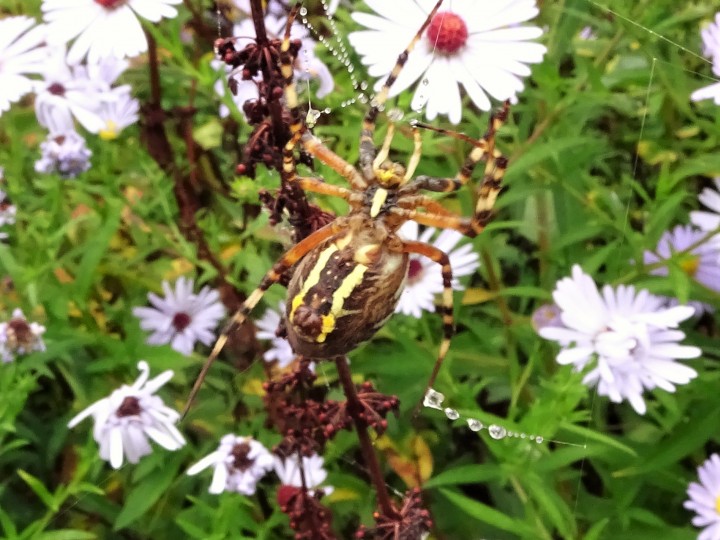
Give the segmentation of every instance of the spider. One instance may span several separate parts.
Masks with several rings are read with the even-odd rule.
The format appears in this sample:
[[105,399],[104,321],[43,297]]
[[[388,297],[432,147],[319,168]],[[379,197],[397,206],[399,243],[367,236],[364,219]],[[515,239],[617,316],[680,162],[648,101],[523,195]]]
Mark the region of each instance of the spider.
[[[358,168],[354,166],[328,148],[311,133],[301,117],[293,74],[293,58],[288,25],[280,51],[280,68],[284,81],[285,102],[291,116],[290,139],[283,148],[282,180],[309,192],[339,197],[348,202],[349,212],[302,239],[282,255],[226,325],[207,359],[189,396],[187,409],[195,397],[210,366],[224,346],[231,332],[241,325],[269,288],[291,270],[284,321],[287,338],[296,354],[315,359],[329,359],[344,355],[374,335],[392,315],[401,295],[407,274],[410,254],[420,254],[442,266],[443,289],[441,312],[443,323],[443,339],[426,390],[432,386],[448,350],[454,330],[452,272],[448,255],[430,244],[404,240],[397,235],[398,230],[408,219],[427,226],[454,229],[472,238],[480,233],[492,217],[492,209],[501,187],[507,161],[495,147],[495,134],[507,117],[508,104],[491,116],[487,133],[479,140],[437,128],[429,128],[471,142],[474,146],[453,179],[414,174],[421,157],[420,127],[430,127],[419,123],[412,124],[414,150],[406,165],[388,159],[396,125],[391,121],[381,147],[376,148],[374,141],[377,117],[384,108],[390,90],[412,51],[444,1],[439,0],[397,61],[364,117],[360,136]],[[486,161],[483,177],[477,188],[474,214],[470,217],[455,215],[423,192],[454,192],[468,184],[475,167],[482,160]],[[344,187],[327,183],[320,178],[298,175],[294,153],[298,146],[342,176],[350,186]]]

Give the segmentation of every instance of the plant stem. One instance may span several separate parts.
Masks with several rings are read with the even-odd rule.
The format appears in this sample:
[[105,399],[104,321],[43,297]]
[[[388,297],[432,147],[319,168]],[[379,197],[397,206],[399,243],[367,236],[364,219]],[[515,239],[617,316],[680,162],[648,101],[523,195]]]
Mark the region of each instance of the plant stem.
[[360,443],[362,453],[370,474],[371,481],[376,491],[378,504],[383,514],[389,517],[398,517],[397,511],[392,505],[367,428],[367,424],[358,416],[361,406],[354,383],[352,381],[351,375],[346,356],[340,356],[335,358],[338,373],[347,401],[347,411],[353,419]]

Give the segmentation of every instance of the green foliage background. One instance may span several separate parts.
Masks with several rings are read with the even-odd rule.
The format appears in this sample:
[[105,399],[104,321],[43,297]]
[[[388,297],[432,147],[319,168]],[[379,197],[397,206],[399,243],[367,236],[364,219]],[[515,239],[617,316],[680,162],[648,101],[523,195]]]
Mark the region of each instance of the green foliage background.
[[[495,441],[431,410],[410,418],[433,364],[441,333],[440,317],[428,313],[420,320],[397,314],[370,343],[351,354],[353,375],[402,400],[401,413],[378,444],[389,486],[404,492],[409,471],[429,477],[424,487],[439,538],[536,539],[690,539],[698,535],[682,505],[697,465],[717,449],[720,402],[716,319],[712,315],[686,325],[687,342],[703,348],[703,357],[688,363],[701,375],[674,394],[654,392],[646,416],[638,416],[628,404],[614,405],[580,384],[583,376],[555,363],[556,347],[538,338],[529,321],[534,308],[550,300],[554,283],[579,263],[601,283],[625,283],[685,300],[702,300],[720,309],[720,296],[698,285],[673,264],[668,278],[652,277],[639,261],[666,229],[687,221],[701,188],[720,173],[720,109],[709,100],[692,105],[689,93],[713,82],[709,63],[701,58],[700,24],[714,16],[715,2],[562,0],[542,3],[537,24],[546,28],[547,57],[534,71],[500,136],[499,146],[511,160],[496,220],[473,244],[483,264],[465,293],[456,293],[458,332],[436,387],[461,414],[546,438],[543,445],[517,439]],[[75,181],[37,175],[32,168],[44,136],[27,101],[0,117],[0,163],[5,169],[6,189],[20,212],[8,242],[0,245],[0,277],[9,276],[0,293],[0,312],[5,320],[16,306],[47,326],[47,351],[0,367],[0,528],[5,539],[164,538],[290,538],[287,520],[274,501],[277,484],[269,475],[256,496],[208,495],[209,474],[186,477],[186,467],[214,449],[224,433],[251,434],[270,448],[280,437],[266,428],[259,386],[265,375],[261,360],[242,372],[226,361],[214,366],[196,407],[181,426],[190,443],[179,452],[156,451],[136,465],[113,471],[100,458],[87,421],[70,433],[65,424],[75,413],[136,377],[136,361],[146,358],[155,373],[172,368],[177,375],[161,393],[168,405],[181,409],[205,351],[187,358],[167,347],[149,347],[131,311],[165,280],[196,271],[202,284],[216,276],[180,233],[172,182],[147,155],[135,126],[112,143],[89,137],[93,167]],[[277,186],[278,176],[261,172],[255,182],[236,177],[230,197],[215,195],[197,217],[214,252],[221,255],[238,290],[249,293],[287,245],[287,227],[269,228],[265,214],[257,214],[257,190]],[[181,16],[152,30],[163,50],[163,107],[186,106],[191,83],[196,88],[194,137],[213,155],[225,180],[230,180],[236,158],[218,117],[210,50],[198,40],[183,44],[179,33],[190,12],[181,7]],[[340,537],[348,537],[360,521],[370,525],[374,503],[352,433],[341,433],[324,455],[335,493],[327,499]],[[340,154],[355,162],[362,106],[339,107],[352,93],[348,75],[331,56],[317,49],[333,70],[337,89],[321,103],[333,110],[315,130]],[[468,147],[453,139],[427,132],[420,172],[444,176],[456,172]],[[142,58],[123,77],[142,101],[149,96],[147,66]],[[488,117],[467,106],[459,130],[474,136],[483,133]],[[3,1],[2,14],[39,14],[39,1]],[[333,365],[323,365],[318,379],[340,400]],[[336,18],[343,35],[357,27],[342,6]],[[277,305],[285,290],[277,286],[255,313]],[[446,205],[469,212],[471,200],[466,192]],[[396,136],[396,155],[409,156],[412,141]],[[410,95],[401,95],[395,104],[411,118]],[[577,33],[589,24],[598,38],[580,41]],[[344,212],[342,204],[322,199],[324,208]],[[337,176],[319,167],[327,181],[341,183]],[[240,125],[240,142],[250,129]]]

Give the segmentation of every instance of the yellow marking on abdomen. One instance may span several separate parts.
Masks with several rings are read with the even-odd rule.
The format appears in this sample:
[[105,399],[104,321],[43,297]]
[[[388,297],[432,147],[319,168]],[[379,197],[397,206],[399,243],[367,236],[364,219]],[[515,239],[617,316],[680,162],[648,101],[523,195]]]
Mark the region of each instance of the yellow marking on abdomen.
[[290,316],[290,321],[293,322],[296,309],[303,303],[305,295],[307,294],[310,289],[318,283],[322,272],[331,257],[338,249],[335,244],[332,244],[322,251],[315,264],[304,283],[301,290],[292,300]]
[[329,314],[322,317],[322,332],[316,337],[316,342],[320,343],[324,342],[329,334],[335,329],[337,317],[343,308],[345,301],[355,289],[357,285],[361,283],[368,267],[359,263],[345,278],[333,294],[332,299],[332,305]]
[[376,192],[373,197],[372,203],[370,211],[370,217],[375,218],[379,213],[382,206],[385,202],[387,198],[388,191],[383,188],[379,188]]

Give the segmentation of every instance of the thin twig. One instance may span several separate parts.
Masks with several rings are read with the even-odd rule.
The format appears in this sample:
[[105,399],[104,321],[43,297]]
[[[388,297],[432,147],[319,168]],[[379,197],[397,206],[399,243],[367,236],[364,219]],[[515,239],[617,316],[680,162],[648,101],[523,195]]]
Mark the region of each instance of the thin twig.
[[385,516],[392,518],[398,518],[399,514],[392,504],[382,475],[377,457],[368,433],[367,424],[358,415],[362,408],[351,375],[346,356],[335,357],[339,379],[342,385],[347,401],[347,411],[353,419],[365,462],[369,471],[371,480],[377,494],[378,505]]

